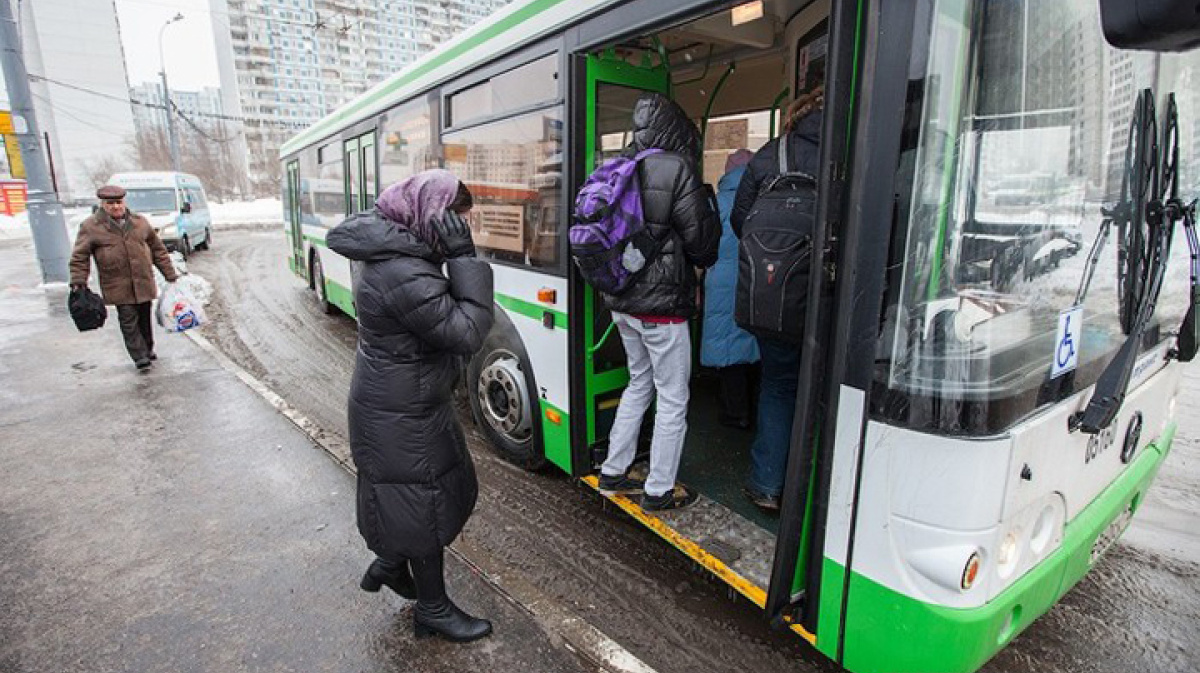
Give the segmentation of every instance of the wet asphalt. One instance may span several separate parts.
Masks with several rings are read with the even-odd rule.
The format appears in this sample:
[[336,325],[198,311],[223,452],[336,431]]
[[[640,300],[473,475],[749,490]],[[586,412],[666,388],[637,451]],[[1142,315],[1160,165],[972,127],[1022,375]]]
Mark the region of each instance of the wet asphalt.
[[[155,527],[172,500],[162,495],[154,508],[107,492],[94,506],[100,510],[75,521],[71,488],[57,489],[79,465],[120,461],[130,451],[86,452],[54,466],[13,447],[7,438],[18,437],[23,445],[62,434],[57,414],[45,410],[14,422],[0,404],[0,458],[27,462],[29,473],[0,472],[0,576],[25,579],[0,585],[0,604],[17,607],[0,613],[0,671],[65,670],[153,670],[117,664],[131,639],[154,640],[137,629],[154,626],[168,651],[182,651],[179,670],[505,670],[529,651],[561,656],[552,639],[534,629],[494,642],[473,662],[455,648],[424,649],[410,642],[404,602],[344,590],[367,557],[352,526],[352,481],[302,437],[261,457],[231,456],[206,484],[191,492],[206,507],[226,507],[234,521],[246,517],[246,531],[202,531],[196,551],[181,568],[163,567],[149,576],[172,581],[153,597],[159,608],[127,620],[121,602],[81,618],[74,591],[136,593],[146,577],[139,564],[192,532],[166,527],[137,550],[83,585],[56,580],[87,569],[96,549],[71,549],[71,540],[131,516],[130,522],[104,538],[123,555],[130,544],[119,532]],[[480,506],[456,548],[539,588],[658,671],[827,671],[835,668],[794,636],[773,631],[763,621],[760,612],[587,489],[559,474],[528,474],[502,462],[475,433],[470,440],[481,478]],[[1195,671],[1200,660],[1200,535],[1194,517],[1200,503],[1200,372],[1186,376],[1175,449],[1128,535],[1081,584],[983,669],[996,672]],[[353,364],[355,325],[348,317],[322,315],[305,285],[286,268],[286,244],[280,232],[220,232],[213,251],[194,255],[189,267],[216,287],[205,337],[316,423],[333,446],[345,436],[344,402]],[[259,598],[260,577],[240,577],[236,559],[265,552],[263,542],[281,537],[293,539],[286,566],[304,568],[301,582],[328,610],[315,615],[291,610],[281,619],[277,601]],[[216,495],[234,490],[320,494],[323,516],[304,519],[307,504],[284,498],[276,512],[291,514],[281,524],[259,509]],[[268,667],[253,656],[279,657],[278,650],[312,623],[329,624],[332,635],[296,645],[324,666]],[[186,444],[189,440],[169,428],[195,400],[177,393],[173,403],[153,402],[168,435],[140,438],[141,452],[165,451],[164,440]],[[216,592],[205,604],[220,613],[205,630],[170,608],[173,596],[200,590]],[[497,589],[483,583],[469,585],[467,599],[506,618]],[[0,355],[26,340],[48,337],[8,326],[7,309],[0,312]],[[140,477],[150,492],[195,467],[187,462]],[[206,641],[231,648],[227,667],[199,667]],[[10,250],[0,249],[0,303],[14,282]],[[83,666],[69,658],[79,652],[108,652],[105,666]],[[67,665],[47,668],[25,658],[26,652],[57,654]],[[73,644],[74,628],[100,623],[100,636]],[[213,392],[228,400],[230,414],[247,403],[233,387]],[[107,365],[110,369],[124,357],[112,333]],[[23,370],[0,370],[2,378],[33,376],[34,364]],[[54,540],[40,555],[27,552],[46,536]],[[86,437],[95,427],[78,423],[70,431]],[[249,533],[255,520],[270,526],[267,533]],[[0,367],[15,367],[23,358],[2,357]],[[134,463],[125,468],[147,474],[147,466]],[[344,512],[339,522],[328,514],[335,506]],[[461,582],[470,582],[470,568],[463,564]],[[579,666],[568,656],[553,665]],[[221,419],[222,433],[238,427]],[[328,541],[315,551],[311,537]],[[521,670],[561,670],[533,665]],[[521,623],[520,610],[507,618]],[[64,561],[53,553],[67,548]]]
[[135,372],[112,320],[100,331],[79,334],[65,315],[65,292],[37,290],[29,264],[0,248],[0,541],[0,673],[293,671],[366,672],[538,671],[596,671],[543,629],[531,616],[456,556],[447,561],[450,594],[468,611],[490,617],[500,626],[492,638],[466,645],[413,638],[412,603],[389,593],[366,594],[356,584],[370,558],[353,524],[353,478],[270,405],[185,336],[158,334],[159,363],[148,373]]

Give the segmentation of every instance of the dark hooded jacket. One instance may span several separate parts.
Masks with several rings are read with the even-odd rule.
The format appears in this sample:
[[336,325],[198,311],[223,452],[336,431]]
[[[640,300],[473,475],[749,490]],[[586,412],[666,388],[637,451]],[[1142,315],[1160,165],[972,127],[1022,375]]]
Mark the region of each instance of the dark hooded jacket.
[[478,488],[474,468],[451,400],[461,358],[476,353],[493,324],[492,273],[486,262],[470,256],[446,260],[448,275],[441,273],[442,258],[412,233],[373,211],[353,215],[327,234],[329,249],[363,264],[354,294],[359,326],[359,341],[348,409],[351,452],[358,471],[357,524],[369,548],[384,559],[427,557],[453,541],[474,509]]
[[[765,188],[773,178],[779,175],[778,142],[772,141],[763,146],[753,157],[738,189],[730,219],[731,228],[740,240],[743,225],[761,189]],[[818,178],[820,140],[822,128],[822,113],[818,111],[809,114],[799,120],[786,136],[788,151],[788,169],[793,172],[803,172]]]
[[633,116],[633,142],[629,151],[636,153],[649,148],[659,148],[665,152],[646,157],[638,168],[644,216],[651,233],[662,242],[659,255],[633,285],[619,296],[605,295],[606,304],[612,310],[632,315],[688,318],[696,312],[696,268],[708,268],[716,262],[719,248],[721,226],[711,192],[705,188],[697,169],[701,148],[698,130],[678,105],[658,94],[642,97],[636,104]]

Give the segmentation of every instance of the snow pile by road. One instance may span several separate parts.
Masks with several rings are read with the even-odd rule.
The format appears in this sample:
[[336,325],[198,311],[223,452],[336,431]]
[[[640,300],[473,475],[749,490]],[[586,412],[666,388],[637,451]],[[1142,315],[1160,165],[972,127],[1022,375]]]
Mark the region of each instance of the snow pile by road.
[[222,203],[210,202],[210,209],[213,222],[216,229],[231,228],[259,228],[278,227],[283,228],[283,209],[281,201],[277,198],[272,198],[245,202],[238,202]]
[[[267,229],[283,227],[283,209],[281,201],[277,198],[271,198],[245,202],[222,203],[210,202],[210,209],[214,229]],[[13,240],[26,241],[32,239],[27,212],[16,216],[0,215],[0,241]],[[78,230],[79,224],[91,214],[90,208],[64,210],[69,239],[73,241]]]

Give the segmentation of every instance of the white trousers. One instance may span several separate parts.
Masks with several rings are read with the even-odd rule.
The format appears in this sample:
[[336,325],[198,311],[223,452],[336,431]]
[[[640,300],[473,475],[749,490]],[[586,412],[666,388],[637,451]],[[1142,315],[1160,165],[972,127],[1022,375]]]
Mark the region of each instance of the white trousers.
[[603,474],[612,476],[624,474],[634,459],[643,417],[657,393],[657,407],[651,447],[650,471],[643,490],[650,496],[661,496],[674,488],[687,430],[687,415],[692,355],[688,323],[670,324],[646,323],[629,315],[613,312],[612,316],[623,342],[627,356],[630,381],[621,398],[610,434],[608,457],[601,470]]

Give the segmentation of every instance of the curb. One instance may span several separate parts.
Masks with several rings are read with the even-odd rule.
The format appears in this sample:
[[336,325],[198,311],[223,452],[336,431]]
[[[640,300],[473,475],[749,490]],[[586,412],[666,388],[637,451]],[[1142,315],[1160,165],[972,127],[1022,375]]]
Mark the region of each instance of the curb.
[[[607,673],[657,673],[654,669],[560,602],[550,597],[519,575],[508,570],[485,551],[475,546],[463,535],[449,549],[450,553],[469,568],[502,597],[533,618],[545,632],[569,650]],[[183,333],[218,362],[222,368],[233,374],[290,421],[316,445],[328,453],[333,460],[351,475],[356,474],[347,443],[332,437],[253,375],[244,369],[193,329]]]

